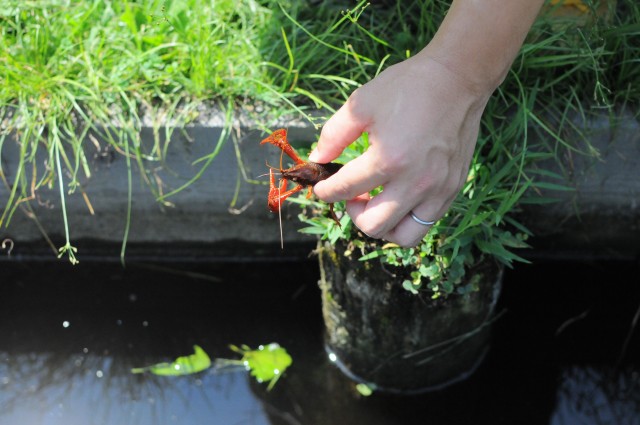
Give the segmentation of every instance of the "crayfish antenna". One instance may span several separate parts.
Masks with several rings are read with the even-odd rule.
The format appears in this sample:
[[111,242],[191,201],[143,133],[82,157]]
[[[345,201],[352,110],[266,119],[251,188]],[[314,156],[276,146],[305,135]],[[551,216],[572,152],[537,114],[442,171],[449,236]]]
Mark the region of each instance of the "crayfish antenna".
[[[266,173],[256,176],[256,178],[260,178],[269,176],[269,173]],[[277,173],[275,174],[279,174],[281,173]]]
[[279,225],[281,244],[281,250],[284,250],[283,227],[282,223],[281,204],[282,203],[281,196],[281,190],[279,185],[278,187],[278,213]]

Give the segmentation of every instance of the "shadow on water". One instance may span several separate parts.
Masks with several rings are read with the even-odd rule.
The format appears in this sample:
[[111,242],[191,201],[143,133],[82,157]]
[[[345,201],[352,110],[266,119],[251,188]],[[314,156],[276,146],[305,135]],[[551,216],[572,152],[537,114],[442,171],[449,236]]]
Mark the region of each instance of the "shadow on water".
[[[483,365],[469,380],[439,392],[407,397],[378,394],[363,398],[327,359],[323,349],[321,310],[317,286],[318,272],[315,261],[277,264],[175,265],[170,274],[165,267],[136,265],[82,264],[73,268],[65,264],[3,263],[0,270],[0,425],[77,424],[345,424],[352,425],[426,424],[640,424],[640,329],[632,329],[632,322],[640,307],[640,288],[636,263],[552,263],[521,266],[507,273],[500,307],[508,312],[495,324],[493,346]],[[130,369],[190,354],[197,343],[213,358],[237,358],[227,344],[246,344],[253,347],[276,341],[292,354],[293,364],[271,392],[240,369],[219,373],[212,369],[192,376],[170,377],[131,374]]]

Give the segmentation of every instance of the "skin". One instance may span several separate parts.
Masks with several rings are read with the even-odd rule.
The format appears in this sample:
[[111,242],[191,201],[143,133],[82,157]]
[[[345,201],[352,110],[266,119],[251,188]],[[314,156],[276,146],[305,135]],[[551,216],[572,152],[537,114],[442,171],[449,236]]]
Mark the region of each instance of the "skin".
[[[371,81],[354,91],[346,102],[324,125],[317,147],[308,158],[312,161],[322,163],[331,162],[365,131],[369,133],[370,148],[359,157],[348,163],[334,175],[314,187],[315,195],[327,202],[347,200],[346,209],[356,226],[369,236],[384,239],[406,247],[417,246],[430,228],[417,223],[409,215],[411,211],[422,220],[436,220],[444,215],[464,183],[477,140],[481,116],[491,95],[504,79],[542,5],[544,0],[454,0],[442,24],[431,42],[416,55],[387,69]],[[384,187],[383,192],[372,198],[367,194],[379,185]]]

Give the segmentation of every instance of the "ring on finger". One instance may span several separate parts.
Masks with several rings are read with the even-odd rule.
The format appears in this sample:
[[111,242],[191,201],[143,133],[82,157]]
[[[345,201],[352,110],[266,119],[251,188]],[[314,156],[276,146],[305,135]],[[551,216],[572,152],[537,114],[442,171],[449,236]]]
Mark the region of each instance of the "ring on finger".
[[434,221],[429,221],[423,220],[418,217],[411,211],[410,214],[411,218],[416,222],[419,224],[426,226],[430,226],[434,224],[435,223],[435,219]]

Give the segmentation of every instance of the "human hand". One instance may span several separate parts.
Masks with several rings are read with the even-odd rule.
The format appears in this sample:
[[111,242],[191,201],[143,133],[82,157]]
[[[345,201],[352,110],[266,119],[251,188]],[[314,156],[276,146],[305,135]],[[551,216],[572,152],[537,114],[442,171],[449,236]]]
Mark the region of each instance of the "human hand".
[[[347,101],[324,125],[317,147],[308,158],[313,162],[325,163],[336,159],[343,150],[364,132],[368,132],[370,147],[362,155],[346,164],[333,176],[316,184],[313,190],[319,198],[327,202],[347,200],[346,209],[356,226],[369,236],[384,239],[406,247],[416,246],[431,227],[420,224],[411,217],[411,212],[424,221],[437,220],[445,214],[465,181],[477,138],[481,116],[491,91],[474,85],[435,60],[424,51],[409,59],[390,67],[368,83],[354,91]],[[384,190],[374,197],[369,197],[369,192],[382,185]]]

